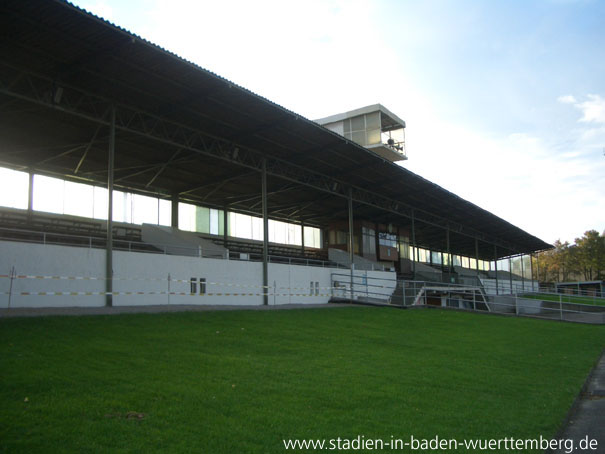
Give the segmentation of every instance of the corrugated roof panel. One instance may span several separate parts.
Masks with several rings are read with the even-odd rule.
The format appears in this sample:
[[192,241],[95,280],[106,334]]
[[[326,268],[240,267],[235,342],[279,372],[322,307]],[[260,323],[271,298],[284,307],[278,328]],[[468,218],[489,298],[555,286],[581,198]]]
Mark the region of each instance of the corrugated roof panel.
[[[14,64],[36,72],[42,72],[62,83],[74,85],[120,103],[133,106],[214,137],[219,137],[260,151],[269,156],[289,161],[351,184],[377,192],[415,208],[482,231],[489,231],[515,242],[526,251],[547,248],[547,244],[507,222],[404,168],[384,160],[373,153],[258,95],[107,22],[62,1],[31,1],[5,0],[1,7],[6,14],[0,19],[8,39],[2,46],[4,58]],[[170,156],[175,151],[133,136],[127,138],[131,143],[139,142],[150,148],[149,153],[157,158]],[[206,168],[204,160],[213,161],[204,157],[199,163],[191,163],[190,167]],[[184,184],[176,180],[168,190],[174,190]],[[213,170],[220,175],[222,170],[217,162]],[[141,160],[145,157],[133,152],[132,157]],[[159,178],[165,186],[171,183],[165,179]],[[144,178],[137,176],[140,180],[131,180],[138,185]]]

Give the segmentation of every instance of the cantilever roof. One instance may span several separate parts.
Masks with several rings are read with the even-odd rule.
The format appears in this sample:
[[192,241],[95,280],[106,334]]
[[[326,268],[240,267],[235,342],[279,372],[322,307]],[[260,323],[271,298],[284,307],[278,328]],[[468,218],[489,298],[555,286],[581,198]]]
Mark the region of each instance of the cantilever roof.
[[336,114],[315,120],[318,124],[323,125],[365,114],[379,111],[387,117],[389,125],[394,129],[406,128],[406,122],[394,114],[381,104],[374,104],[338,114]]
[[308,225],[327,226],[332,220],[346,219],[348,188],[352,188],[355,217],[410,227],[414,216],[419,245],[437,250],[446,250],[446,228],[450,231],[452,253],[475,256],[475,238],[479,238],[479,256],[493,260],[495,243],[499,256],[545,249],[550,245],[485,210],[305,118],[72,5],[59,0],[4,0],[0,5],[0,26],[4,37],[0,42],[0,165],[100,184],[106,183],[108,130],[111,106],[115,106],[116,132],[115,185],[135,192],[157,194],[203,205],[257,215],[261,213],[259,170],[264,159],[268,174],[269,217],[299,221]]

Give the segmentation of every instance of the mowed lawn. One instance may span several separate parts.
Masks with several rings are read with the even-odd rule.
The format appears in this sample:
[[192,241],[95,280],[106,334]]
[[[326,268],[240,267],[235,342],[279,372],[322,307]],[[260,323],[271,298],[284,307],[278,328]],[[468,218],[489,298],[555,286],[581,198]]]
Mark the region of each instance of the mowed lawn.
[[604,327],[438,310],[404,310],[350,307],[346,308],[269,311],[233,311],[105,316],[0,319],[0,452],[107,452],[284,453],[283,439],[306,438],[410,438],[530,438],[554,435],[605,343]]

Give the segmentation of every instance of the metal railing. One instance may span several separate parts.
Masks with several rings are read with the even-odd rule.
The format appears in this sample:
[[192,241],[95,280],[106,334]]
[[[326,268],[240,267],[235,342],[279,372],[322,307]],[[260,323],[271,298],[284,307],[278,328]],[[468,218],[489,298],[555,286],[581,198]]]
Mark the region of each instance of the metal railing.
[[508,295],[506,296],[494,296],[490,297],[490,304],[492,312],[507,313],[519,316],[525,316],[548,319],[570,321],[595,324],[605,324],[605,306],[563,302],[565,301],[553,301],[530,298],[525,298],[521,295]]
[[397,280],[393,279],[368,276],[367,273],[362,274],[354,273],[351,280],[351,273],[331,273],[331,279],[332,295],[333,299],[342,300],[351,300],[371,302],[376,302],[391,303],[392,296],[397,286]]
[[605,292],[600,290],[592,289],[582,289],[578,287],[582,284],[579,283],[575,286],[571,286],[559,287],[558,292],[555,286],[558,284],[553,284],[549,286],[540,287],[539,291],[544,292],[548,292],[553,293],[560,293],[566,295],[590,296],[594,296],[602,298],[605,298]]
[[518,292],[519,295],[523,296],[527,296],[530,298],[541,299],[563,303],[568,303],[585,304],[605,306],[605,297],[589,293],[572,294],[557,292],[553,292],[548,288],[542,288],[535,292]]
[[[426,281],[398,281],[397,288],[391,300],[392,304],[411,306],[416,302],[421,306],[427,305],[427,301],[422,292],[427,288],[451,294],[460,294],[457,303],[447,294],[444,307],[453,307],[481,312],[489,312],[556,320],[560,320],[594,324],[605,324],[605,298],[594,297],[592,304],[588,301],[584,303],[573,301],[573,295],[548,292],[522,292],[505,295],[496,295],[484,294],[486,307],[477,304],[477,300],[473,295],[473,301],[469,298],[462,297],[465,288],[471,290],[468,286]],[[566,302],[566,297],[570,297]]]
[[426,288],[443,290],[444,291],[448,289],[452,292],[456,292],[463,293],[472,290],[479,292],[483,292],[479,283],[473,285],[457,284],[446,282],[423,281],[411,280],[398,280],[397,287],[392,297],[392,304],[407,306],[413,305],[421,291]]
[[[226,250],[226,254],[217,254],[215,250],[205,250],[201,246],[191,247],[157,243],[150,244],[142,241],[117,239],[113,238],[113,249],[120,251],[139,252],[169,255],[236,260],[257,262],[263,260],[262,254],[254,253],[242,253]],[[106,245],[106,238],[73,234],[5,228],[0,227],[0,240],[49,245],[55,245],[85,247],[91,249],[104,249]],[[328,260],[315,259],[275,255],[269,254],[268,259],[269,263],[278,263],[294,265],[347,269],[347,267]]]

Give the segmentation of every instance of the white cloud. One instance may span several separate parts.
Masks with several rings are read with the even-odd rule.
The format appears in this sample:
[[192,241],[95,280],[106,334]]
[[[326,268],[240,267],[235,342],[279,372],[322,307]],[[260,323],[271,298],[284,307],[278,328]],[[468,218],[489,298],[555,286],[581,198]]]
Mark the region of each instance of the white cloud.
[[524,133],[513,133],[505,137],[493,137],[449,123],[440,122],[436,119],[416,118],[416,127],[408,131],[410,149],[410,159],[404,166],[475,204],[486,209],[529,232],[549,242],[559,239],[571,241],[589,229],[603,230],[605,223],[605,184],[601,177],[605,172],[605,159],[596,159],[586,152],[588,144],[579,137],[571,137],[564,153],[552,152],[559,145],[547,139]]
[[574,104],[577,102],[574,96],[570,95],[563,95],[565,96],[560,96],[557,100],[558,102],[566,104]]
[[574,105],[583,112],[583,116],[579,121],[584,122],[605,123],[605,99],[600,97],[599,95],[587,94],[588,100]]
[[579,102],[573,95],[566,95],[558,97],[557,101],[564,104],[570,104],[582,112],[583,116],[577,121],[585,123],[601,123],[605,124],[605,98],[603,98],[597,94],[588,94],[585,101]]

